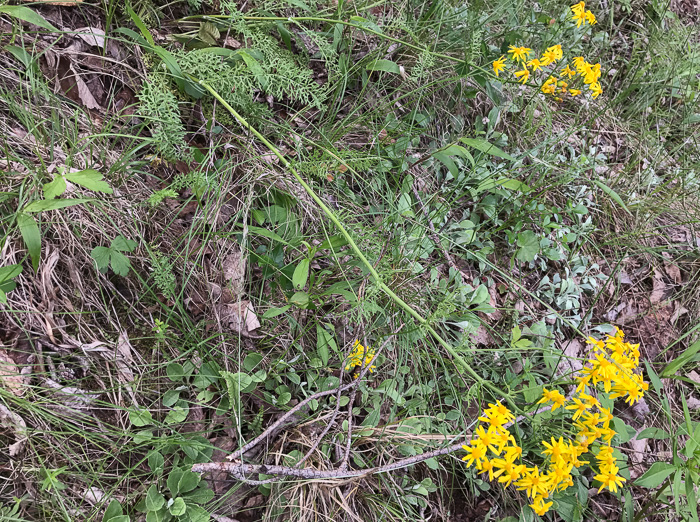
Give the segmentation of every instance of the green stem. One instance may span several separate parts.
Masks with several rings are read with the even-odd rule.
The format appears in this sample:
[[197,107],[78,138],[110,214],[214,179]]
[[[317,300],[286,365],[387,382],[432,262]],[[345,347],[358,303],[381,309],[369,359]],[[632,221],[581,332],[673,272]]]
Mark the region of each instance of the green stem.
[[506,400],[510,407],[519,413],[524,413],[514,402],[509,394],[504,392],[490,382],[482,378],[430,324],[427,319],[423,317],[397,295],[382,281],[380,276],[374,267],[364,255],[350,235],[334,213],[305,181],[289,162],[271,142],[251,125],[210,86],[205,82],[192,77],[193,80],[203,87],[245,128],[255,135],[280,161],[293,175],[303,188],[329,218],[342,234],[357,257],[361,260],[372,276],[381,290],[425,328],[433,337],[453,358],[457,364],[481,385],[487,388],[495,394]]

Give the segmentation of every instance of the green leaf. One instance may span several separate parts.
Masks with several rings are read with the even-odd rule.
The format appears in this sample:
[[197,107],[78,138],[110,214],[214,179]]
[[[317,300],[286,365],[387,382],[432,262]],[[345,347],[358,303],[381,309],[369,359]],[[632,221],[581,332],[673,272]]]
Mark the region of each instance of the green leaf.
[[199,484],[201,480],[201,475],[190,471],[184,471],[178,481],[177,488],[177,493],[174,492],[173,494],[180,494],[189,492],[195,489]]
[[13,279],[17,276],[23,271],[23,267],[19,264],[8,265],[0,268],[0,283]]
[[198,487],[193,491],[182,495],[185,500],[190,506],[194,503],[199,504],[205,504],[214,498],[215,494],[205,483],[200,483]]
[[155,473],[155,472],[159,472],[163,470],[164,466],[164,458],[159,451],[154,450],[149,453],[147,457],[148,465],[151,471]]
[[250,353],[244,358],[243,365],[246,371],[251,372],[255,369],[262,360],[263,356],[257,353]]
[[130,263],[129,259],[120,252],[110,249],[110,264],[113,270],[116,274],[124,277],[128,275],[130,267]]
[[104,181],[102,181],[103,175],[96,170],[91,169],[87,169],[81,171],[63,175],[66,179],[89,190],[111,194],[113,193],[113,189]]
[[317,352],[322,362],[323,366],[327,366],[330,356],[331,349],[335,352],[338,351],[336,342],[332,334],[319,324],[317,324]]
[[463,143],[482,152],[498,157],[512,161],[516,161],[514,158],[493,144],[482,138],[459,138]]
[[53,199],[59,196],[65,192],[67,185],[63,176],[58,174],[54,180],[49,183],[43,185],[44,198],[48,200]]
[[284,313],[291,308],[291,305],[286,305],[280,308],[271,308],[266,311],[262,316],[262,318],[267,319],[273,318]]
[[102,519],[103,522],[116,522],[112,519],[119,516],[122,516],[123,512],[121,504],[116,500],[112,500],[106,509]]
[[652,489],[657,487],[663,483],[665,479],[677,470],[676,466],[672,464],[664,462],[655,462],[649,469],[649,470],[636,480],[634,484],[637,486]]
[[153,424],[152,414],[147,410],[134,409],[129,411],[129,417],[130,421],[134,426],[138,427],[142,427],[148,425]]
[[442,163],[448,170],[454,178],[457,178],[459,174],[459,169],[456,164],[451,157],[443,152],[438,151],[433,153],[433,157]]
[[209,522],[211,516],[209,512],[203,508],[199,506],[190,504],[187,508],[187,514],[189,517],[190,522]]
[[169,425],[181,423],[185,421],[189,413],[189,406],[187,402],[183,400],[179,400],[172,408],[168,413],[164,419],[164,423]]
[[284,405],[288,403],[291,400],[292,396],[290,392],[282,392],[278,397],[277,401],[277,405]]
[[150,45],[155,45],[154,40],[150,32],[144,23],[141,19],[132,9],[128,3],[124,4],[127,12],[138,29],[139,29]]
[[168,407],[173,407],[180,399],[179,395],[181,391],[176,389],[171,389],[166,391],[163,395],[162,400],[163,406]]
[[158,511],[165,503],[165,498],[158,490],[157,486],[154,484],[149,487],[147,492],[146,499],[146,507],[148,511]]
[[384,59],[377,59],[371,63],[366,66],[366,70],[371,71],[379,71],[396,74],[400,74],[401,70],[399,65],[392,61]]
[[263,90],[267,90],[267,80],[263,69],[259,62],[250,54],[244,50],[239,50],[238,55],[242,57],[245,63]]
[[217,45],[217,41],[220,37],[220,33],[216,26],[210,22],[201,23],[198,32],[198,36],[202,41],[214,46]]
[[108,270],[111,253],[111,249],[103,246],[98,246],[93,249],[90,254],[93,259],[96,263],[97,267],[100,272],[104,273]]
[[111,243],[111,248],[123,252],[132,252],[136,248],[137,244],[135,241],[127,239],[121,235],[117,235]]
[[148,511],[146,518],[146,522],[165,522],[169,521],[172,517],[166,507],[162,507],[160,510],[154,511]]
[[169,508],[170,513],[175,516],[184,515],[187,509],[185,502],[181,497],[176,497],[173,501]]
[[649,427],[639,432],[639,433],[636,437],[637,440],[648,439],[660,439],[660,440],[669,438],[670,434],[666,431],[662,429],[654,427]]
[[33,217],[22,212],[17,215],[17,224],[32,261],[32,265],[35,272],[37,271],[40,260],[41,246],[41,233],[38,225]]
[[292,279],[293,286],[297,289],[301,289],[306,286],[308,280],[309,272],[309,268],[310,262],[308,258],[305,258],[297,265],[294,271]]
[[698,340],[689,347],[680,355],[668,364],[661,372],[661,377],[666,378],[673,376],[676,372],[693,359],[700,349],[700,340]]
[[630,215],[632,214],[623,201],[619,195],[612,189],[600,181],[598,180],[592,180],[594,184],[595,184],[605,193],[612,199],[623,209]]
[[45,19],[45,18],[34,11],[24,6],[9,6],[0,6],[0,14],[6,14],[10,16],[37,26],[53,31],[60,31],[54,26]]
[[290,298],[289,302],[301,308],[307,308],[310,302],[310,296],[305,292],[297,292]]
[[82,204],[94,200],[88,199],[51,199],[49,200],[41,200],[35,201],[26,206],[22,211],[29,213],[46,211],[51,210],[55,210],[68,207]]
[[166,373],[169,379],[174,382],[181,382],[186,375],[186,373],[182,364],[176,362],[172,362],[167,365],[166,369]]
[[518,234],[517,242],[518,248],[516,254],[516,258],[521,261],[526,262],[532,262],[540,251],[539,239],[530,229]]

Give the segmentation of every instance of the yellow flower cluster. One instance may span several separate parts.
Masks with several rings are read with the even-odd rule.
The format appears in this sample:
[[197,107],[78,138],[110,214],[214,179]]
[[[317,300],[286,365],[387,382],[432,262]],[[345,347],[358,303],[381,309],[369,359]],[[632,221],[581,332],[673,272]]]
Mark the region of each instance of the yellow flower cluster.
[[[570,88],[568,80],[575,79],[578,74],[588,86],[593,98],[597,98],[603,91],[599,81],[601,74],[601,68],[600,63],[592,64],[586,61],[584,57],[575,57],[571,64],[567,64],[557,77],[551,74],[541,87],[542,93],[554,95],[557,101],[562,101],[561,96],[567,94],[573,97],[580,95],[583,91],[576,88]],[[522,46],[518,47],[511,45],[508,50],[511,60],[523,68],[512,73],[523,85],[529,80],[532,73],[550,65],[556,65],[563,57],[562,45],[555,45],[547,48],[540,57],[529,59],[533,49]],[[583,1],[571,7],[574,14],[573,20],[578,21],[578,27],[583,21],[592,25],[596,23],[595,17],[591,11],[585,11],[585,4]],[[506,70],[507,60],[505,54],[492,63],[493,70],[497,77],[501,72]]]
[[[361,345],[360,341],[356,340],[353,345],[353,349],[349,356],[344,370],[349,370],[354,367],[361,367],[359,368],[369,367],[368,372],[373,373],[377,366],[372,363],[375,357],[375,352],[372,348]],[[359,378],[359,372],[355,372],[355,378]]]
[[596,16],[589,10],[585,10],[585,1],[580,1],[580,2],[570,7],[573,13],[572,20],[577,22],[577,27],[579,27],[583,24],[588,23],[589,25],[593,25],[597,23]]
[[594,388],[602,382],[605,392],[611,392],[610,398],[625,397],[625,401],[633,404],[649,387],[635,371],[638,367],[639,359],[638,346],[623,342],[624,335],[619,329],[605,341],[589,340],[595,347],[592,357],[576,379],[578,385],[575,395],[569,400],[557,389],[544,389],[543,396],[538,404],[552,403],[551,411],[561,408],[573,412],[572,418],[578,433],[573,440],[551,437],[549,442],[542,440],[543,454],[546,458],[543,468],[516,463],[524,453],[506,427],[514,418],[513,414],[499,402],[488,407],[479,419],[486,427],[479,425],[468,445],[462,446],[467,453],[463,460],[488,476],[491,481],[495,479],[506,486],[513,484],[519,490],[524,490],[532,500],[530,506],[539,516],[549,511],[554,502],[546,500],[555,492],[563,490],[573,485],[572,469],[591,462],[580,459],[596,441],[599,448],[595,456],[599,472],[593,477],[601,483],[600,491],[605,487],[615,493],[625,480],[618,475],[619,470],[611,445],[611,441],[616,432],[609,426],[613,418],[612,411],[602,406],[596,397],[587,393],[589,384]]

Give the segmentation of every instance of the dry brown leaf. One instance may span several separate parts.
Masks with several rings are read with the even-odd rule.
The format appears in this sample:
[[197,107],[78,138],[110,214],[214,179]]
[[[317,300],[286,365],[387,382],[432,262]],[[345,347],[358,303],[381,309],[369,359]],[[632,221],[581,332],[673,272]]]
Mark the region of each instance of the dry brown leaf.
[[240,250],[236,250],[224,258],[222,262],[222,269],[224,277],[229,283],[231,292],[235,300],[243,295],[245,270],[245,259]]
[[560,347],[564,356],[558,366],[555,372],[556,376],[566,375],[577,372],[584,367],[581,359],[584,349],[583,343],[577,339],[573,339],[568,341],[564,341]]
[[80,100],[87,109],[96,109],[101,108],[100,104],[96,100],[92,93],[85,82],[81,77],[71,65],[70,68],[74,75],[73,79],[74,79],[77,88],[77,92]]
[[0,383],[7,389],[15,395],[19,397],[23,396],[26,390],[25,386],[28,384],[28,376],[22,375],[18,365],[2,347],[0,347]]
[[16,441],[12,444],[8,445],[7,450],[10,457],[18,455],[22,450],[27,439],[26,432],[26,423],[17,413],[13,412],[1,403],[0,404],[0,428],[8,429],[14,432]]
[[679,267],[671,262],[670,261],[671,258],[669,254],[663,252],[663,257],[669,261],[664,260],[664,268],[667,274],[675,284],[682,284],[682,275]]
[[106,34],[102,29],[91,27],[84,27],[75,30],[75,35],[82,39],[86,43],[91,46],[101,48],[105,48],[105,40]]
[[252,304],[249,301],[245,300],[235,303],[219,305],[219,310],[222,326],[226,327],[244,336],[249,336],[249,334],[261,326],[254,311]]
[[62,0],[22,0],[28,2],[39,2],[52,5],[53,6],[58,6],[71,7],[79,5],[84,1],[82,0],[74,0],[70,1]]
[[667,286],[663,281],[660,274],[656,273],[653,278],[653,287],[652,291],[650,295],[650,301],[652,305],[660,303],[663,299],[667,288]]
[[476,345],[480,344],[486,346],[495,345],[494,341],[485,326],[481,325],[475,331],[469,334],[470,341]]
[[134,376],[132,369],[134,362],[132,355],[132,348],[126,331],[122,331],[118,338],[116,349],[116,363],[119,375],[126,382],[133,382]]
[[645,460],[648,444],[648,439],[643,439],[639,440],[634,438],[629,441],[629,444],[632,450],[630,453],[631,466],[630,467],[630,475],[633,480],[642,475],[646,471],[642,464]]

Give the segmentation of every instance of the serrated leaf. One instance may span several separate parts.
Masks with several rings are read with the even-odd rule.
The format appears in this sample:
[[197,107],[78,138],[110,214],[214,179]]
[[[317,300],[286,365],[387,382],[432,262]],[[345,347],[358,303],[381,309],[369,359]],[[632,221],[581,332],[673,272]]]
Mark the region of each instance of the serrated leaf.
[[482,138],[460,138],[460,140],[467,145],[480,151],[491,155],[512,161],[516,161],[513,157],[494,145]]
[[24,242],[31,259],[33,268],[36,273],[40,261],[41,245],[41,233],[38,225],[34,218],[31,216],[22,212],[17,215],[17,223]]
[[59,173],[54,180],[44,185],[43,186],[44,198],[47,200],[53,199],[59,196],[65,192],[67,185],[64,178]]
[[113,194],[113,189],[103,180],[103,176],[99,171],[92,169],[86,169],[81,171],[72,173],[68,173],[64,175],[66,179],[89,190],[110,194]]
[[649,470],[636,480],[634,484],[637,486],[652,489],[657,487],[663,483],[665,479],[677,470],[676,466],[672,464],[664,462],[655,462],[649,469]]
[[400,74],[401,70],[399,65],[394,62],[390,60],[382,59],[377,59],[371,63],[366,66],[366,70],[371,71],[379,71],[391,73],[396,74]]
[[105,273],[109,266],[109,262],[111,254],[111,250],[109,248],[101,246],[93,248],[90,255],[96,263],[97,267],[100,272]]
[[0,14],[6,14],[10,16],[37,26],[53,31],[60,31],[54,26],[45,19],[45,18],[29,8],[22,6],[0,6]]
[[132,252],[136,248],[137,244],[135,241],[127,239],[121,235],[117,235],[111,243],[111,248],[123,252]]
[[49,200],[40,200],[32,202],[23,209],[23,212],[32,213],[59,209],[77,205],[92,201],[89,199],[53,199]]
[[297,265],[294,271],[292,279],[293,285],[297,289],[301,289],[306,286],[308,279],[310,262],[308,258],[305,258]]
[[149,487],[147,492],[146,499],[146,507],[148,511],[157,511],[162,508],[165,503],[165,498],[158,490],[157,486],[154,484]]
[[110,252],[110,264],[113,270],[116,274],[124,277],[128,275],[130,267],[130,262],[128,258],[123,254],[115,250],[111,249]]
[[516,259],[525,262],[532,262],[540,251],[539,239],[530,229],[518,234],[517,242],[518,248],[516,255]]

